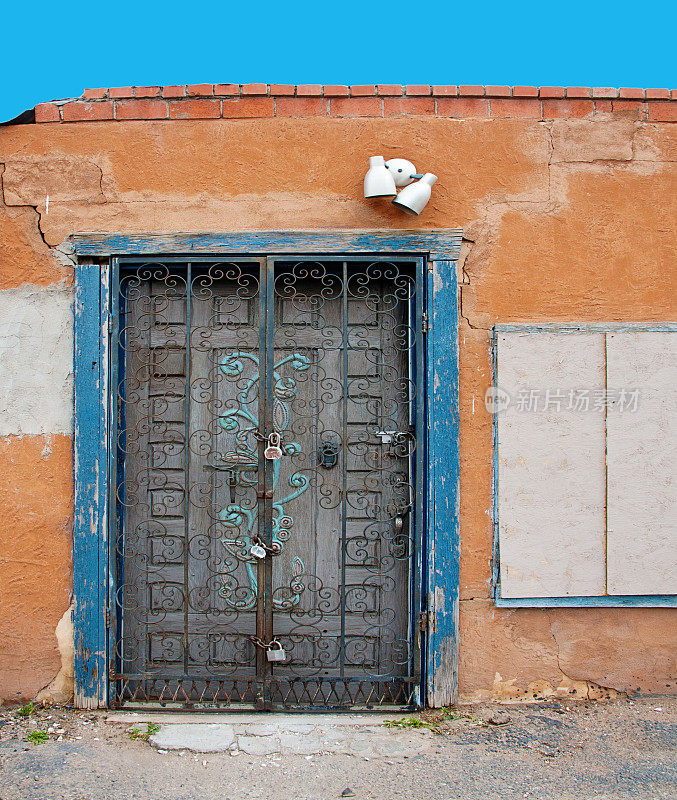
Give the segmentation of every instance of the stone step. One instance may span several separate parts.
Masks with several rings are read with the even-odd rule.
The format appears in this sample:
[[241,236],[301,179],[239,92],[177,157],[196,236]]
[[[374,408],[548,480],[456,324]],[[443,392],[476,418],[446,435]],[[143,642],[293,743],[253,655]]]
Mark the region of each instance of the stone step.
[[389,728],[383,724],[386,720],[401,718],[405,715],[362,714],[358,715],[336,714],[175,714],[116,712],[108,715],[107,723],[122,724],[147,730],[149,724],[160,725],[159,729],[149,737],[150,745],[161,751],[188,751],[198,753],[212,753],[227,752],[234,756],[242,754],[257,756],[280,754],[312,756],[323,753],[342,753],[365,757],[407,757],[425,752],[431,745],[434,734],[424,729],[414,731]]

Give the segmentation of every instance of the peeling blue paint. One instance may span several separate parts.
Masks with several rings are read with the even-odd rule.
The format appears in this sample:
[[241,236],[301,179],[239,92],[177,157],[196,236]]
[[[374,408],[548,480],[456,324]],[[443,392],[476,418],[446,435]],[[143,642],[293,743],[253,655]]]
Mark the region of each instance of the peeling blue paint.
[[106,529],[105,520],[107,477],[106,459],[107,439],[105,412],[106,372],[105,354],[102,350],[102,323],[101,270],[99,265],[77,264],[75,271],[75,362],[74,497],[73,566],[74,628],[75,643],[74,664],[75,704],[81,707],[96,707],[105,703],[106,632],[104,611],[106,603]]
[[506,598],[496,597],[495,602],[496,607],[515,608],[522,607],[526,608],[533,607],[545,608],[554,607],[677,607],[677,595],[606,595],[604,596],[575,596],[552,598],[547,597],[535,598]]
[[310,254],[323,253],[362,253],[390,252],[416,255],[427,254],[432,259],[457,259],[460,253],[462,231],[458,229],[443,230],[401,231],[289,231],[177,234],[73,234],[69,240],[78,256],[145,255],[173,255],[198,253],[264,255],[284,253]]
[[429,623],[428,627],[427,686],[428,704],[437,707],[453,703],[457,698],[458,646],[459,561],[460,545],[459,518],[459,486],[460,464],[459,448],[458,335],[458,313],[456,263],[452,260],[431,261],[432,271],[429,276],[429,310],[431,325],[428,337],[427,369],[428,373],[428,599]]

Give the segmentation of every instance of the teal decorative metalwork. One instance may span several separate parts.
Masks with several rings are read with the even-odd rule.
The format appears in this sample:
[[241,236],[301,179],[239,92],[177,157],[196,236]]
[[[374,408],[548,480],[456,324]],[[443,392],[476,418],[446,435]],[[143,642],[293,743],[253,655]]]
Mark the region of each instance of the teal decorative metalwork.
[[[257,356],[249,352],[237,351],[223,357],[219,368],[227,378],[238,379],[244,374],[246,361],[252,362],[256,371],[236,397],[236,406],[225,411],[218,419],[221,428],[235,436],[235,447],[219,456],[220,469],[238,471],[240,485],[256,487],[258,463],[257,443],[262,434],[256,412],[259,391],[260,363]],[[249,584],[249,592],[242,598],[242,587],[238,587],[234,576],[224,576],[224,581],[219,593],[231,608],[241,611],[253,609],[256,604],[258,585],[254,565],[257,560],[250,552],[256,538],[258,510],[231,503],[221,510],[218,516],[232,536],[222,536],[221,542],[228,553],[239,562],[244,563]],[[289,405],[296,397],[297,385],[292,376],[282,376],[280,370],[287,364],[296,372],[308,371],[311,359],[301,354],[295,353],[280,360],[274,367],[274,396],[273,417],[276,431],[281,434],[287,429],[290,420]],[[290,536],[294,520],[285,510],[285,506],[305,492],[309,485],[309,479],[301,472],[294,472],[288,479],[290,493],[273,502],[272,546],[275,553],[280,553]],[[275,606],[282,610],[291,608],[298,604],[304,585],[300,577],[306,568],[300,558],[294,558],[294,578],[289,596],[274,599]],[[295,442],[285,443],[283,450],[288,457],[301,453],[301,446]],[[277,489],[280,473],[280,460],[273,461],[273,493]]]

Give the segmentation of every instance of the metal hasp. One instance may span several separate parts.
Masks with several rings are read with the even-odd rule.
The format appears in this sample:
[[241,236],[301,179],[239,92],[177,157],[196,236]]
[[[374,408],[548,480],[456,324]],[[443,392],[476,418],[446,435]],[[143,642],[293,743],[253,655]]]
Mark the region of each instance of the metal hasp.
[[149,703],[199,707],[243,704],[263,709],[409,707],[420,702],[421,668],[420,617],[423,587],[426,429],[424,313],[428,274],[423,256],[251,256],[224,259],[212,256],[119,258],[112,280],[117,313],[112,347],[115,448],[111,497],[114,552],[110,561],[116,597],[111,695],[118,706],[135,707]]

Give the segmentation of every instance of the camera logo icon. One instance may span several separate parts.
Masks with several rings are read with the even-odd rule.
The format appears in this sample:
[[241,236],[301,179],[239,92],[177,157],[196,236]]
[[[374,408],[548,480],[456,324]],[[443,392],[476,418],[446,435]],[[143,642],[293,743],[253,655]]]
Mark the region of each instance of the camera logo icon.
[[485,393],[484,400],[487,411],[491,414],[498,414],[506,410],[509,406],[511,402],[511,397],[506,391],[496,386],[490,386]]

